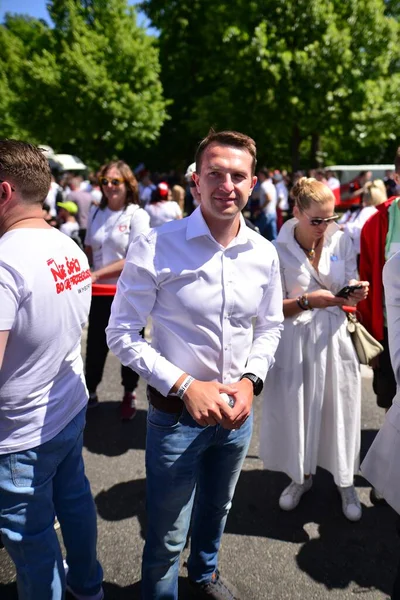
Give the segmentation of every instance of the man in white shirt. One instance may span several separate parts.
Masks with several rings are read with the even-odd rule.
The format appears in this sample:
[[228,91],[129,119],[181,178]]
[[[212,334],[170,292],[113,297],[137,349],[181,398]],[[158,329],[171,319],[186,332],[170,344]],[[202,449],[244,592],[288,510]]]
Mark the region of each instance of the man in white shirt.
[[259,227],[260,232],[264,237],[270,241],[276,240],[277,234],[277,191],[267,168],[264,167],[258,171],[258,178],[260,182],[259,194],[261,215],[255,224]]
[[[0,140],[0,454],[0,530],[4,544],[16,566],[19,597],[25,600],[63,600],[66,587],[77,600],[103,600],[102,569],[96,558],[96,512],[88,481],[85,476],[82,455],[83,434],[87,397],[80,346],[82,328],[87,321],[91,298],[91,275],[86,257],[73,240],[47,224],[43,217],[42,205],[50,184],[49,165],[41,150],[29,144],[13,140]],[[67,553],[68,573],[66,578],[61,549],[53,526],[56,515],[59,520]]]
[[[240,598],[239,592],[221,578],[217,569],[218,550],[240,471],[251,437],[253,395],[260,393],[279,341],[282,319],[282,295],[277,254],[273,246],[259,235],[246,227],[241,213],[255,184],[256,149],[254,141],[239,132],[211,132],[199,145],[196,156],[197,173],[192,174],[202,203],[187,219],[171,222],[140,236],[132,243],[120,278],[107,332],[108,345],[118,357],[147,380],[149,405],[146,452],[148,525],[142,572],[143,599],[178,599],[179,556],[184,547],[192,513],[191,553],[188,562],[189,580],[199,597],[231,600]],[[139,334],[151,313],[154,333],[151,347]]]
[[51,175],[51,180],[49,189],[46,197],[45,202],[49,207],[51,211],[49,211],[51,216],[56,217],[57,215],[57,210],[56,208],[57,202],[62,201],[63,198],[61,186],[55,181],[54,175]]

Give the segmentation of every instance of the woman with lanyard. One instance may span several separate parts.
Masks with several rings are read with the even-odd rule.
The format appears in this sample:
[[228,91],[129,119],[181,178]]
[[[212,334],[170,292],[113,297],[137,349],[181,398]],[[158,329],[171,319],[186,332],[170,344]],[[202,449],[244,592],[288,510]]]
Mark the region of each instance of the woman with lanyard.
[[[101,186],[102,196],[99,207],[92,207],[88,220],[87,231],[85,239],[85,250],[93,267],[92,276],[92,283],[116,284],[123,268],[129,244],[139,234],[149,229],[149,218],[146,212],[139,207],[138,186],[136,179],[128,165],[122,161],[116,161],[104,165],[99,172],[99,181]],[[97,387],[101,381],[108,350],[105,332],[109,320],[113,296],[93,296],[91,306],[87,341],[86,362],[86,382],[89,393],[88,407],[98,406]],[[131,420],[136,414],[135,395],[134,391],[137,386],[139,376],[128,367],[121,366],[121,374],[124,394],[121,406],[121,419]]]
[[[356,260],[351,240],[343,234],[335,223],[335,199],[331,189],[315,179],[302,177],[292,189],[295,218],[286,222],[280,231],[276,243],[280,261],[283,292],[284,329],[275,358],[275,362],[266,379],[260,445],[260,454],[266,469],[285,472],[293,480],[280,496],[279,504],[282,510],[292,510],[297,506],[303,494],[311,488],[313,475],[319,465],[332,474],[341,496],[343,513],[350,520],[355,521],[361,518],[361,507],[353,482],[355,471],[358,467],[360,444],[360,430],[361,380],[359,362],[348,331],[346,315],[342,309],[343,305],[356,304],[368,295],[368,282],[356,282]],[[346,299],[337,295],[347,284],[358,286]]]

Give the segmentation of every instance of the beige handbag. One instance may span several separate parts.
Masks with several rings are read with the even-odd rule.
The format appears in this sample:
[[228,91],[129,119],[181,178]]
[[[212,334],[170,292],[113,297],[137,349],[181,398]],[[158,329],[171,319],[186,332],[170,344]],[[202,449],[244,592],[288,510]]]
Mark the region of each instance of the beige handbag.
[[354,313],[347,313],[347,328],[351,335],[354,346],[359,359],[360,363],[367,366],[371,360],[383,352],[383,347],[367,330],[358,320]]

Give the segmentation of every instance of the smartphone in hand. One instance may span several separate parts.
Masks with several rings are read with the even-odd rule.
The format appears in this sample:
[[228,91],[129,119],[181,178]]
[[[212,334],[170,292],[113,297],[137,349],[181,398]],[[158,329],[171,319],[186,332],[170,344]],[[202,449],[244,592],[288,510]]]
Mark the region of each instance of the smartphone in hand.
[[362,289],[363,286],[360,284],[356,285],[348,285],[342,288],[335,296],[338,297],[347,299],[351,293],[352,293],[356,290]]

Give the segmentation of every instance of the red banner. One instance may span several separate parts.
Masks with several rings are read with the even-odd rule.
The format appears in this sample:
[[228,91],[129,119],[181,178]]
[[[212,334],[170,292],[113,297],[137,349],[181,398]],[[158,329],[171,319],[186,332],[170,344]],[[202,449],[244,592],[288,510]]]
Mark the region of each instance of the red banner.
[[92,284],[92,296],[114,296],[116,292],[116,285],[114,284],[100,284],[94,283],[96,284]]

